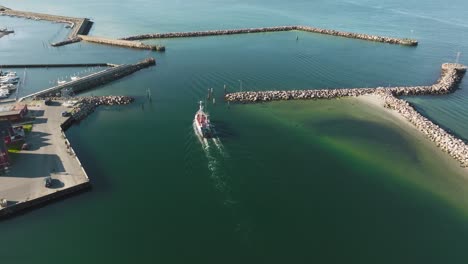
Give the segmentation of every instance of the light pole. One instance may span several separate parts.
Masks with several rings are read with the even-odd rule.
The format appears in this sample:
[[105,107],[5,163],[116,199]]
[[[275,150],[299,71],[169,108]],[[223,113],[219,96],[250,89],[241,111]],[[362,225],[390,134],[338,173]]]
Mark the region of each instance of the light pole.
[[238,80],[240,84],[240,90],[242,93],[242,80]]

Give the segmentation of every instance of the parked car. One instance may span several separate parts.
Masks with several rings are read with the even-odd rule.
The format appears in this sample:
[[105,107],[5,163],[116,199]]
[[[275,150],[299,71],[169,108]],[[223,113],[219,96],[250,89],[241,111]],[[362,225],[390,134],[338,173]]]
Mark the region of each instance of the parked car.
[[62,117],[67,117],[71,115],[71,113],[67,111],[65,111],[61,113]]
[[52,179],[49,175],[49,177],[44,178],[44,186],[48,188],[51,187],[52,183]]

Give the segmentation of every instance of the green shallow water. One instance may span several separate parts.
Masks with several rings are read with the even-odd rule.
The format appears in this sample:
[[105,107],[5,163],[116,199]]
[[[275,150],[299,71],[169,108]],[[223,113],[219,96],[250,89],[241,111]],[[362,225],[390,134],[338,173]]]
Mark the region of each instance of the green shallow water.
[[[439,77],[441,63],[454,60],[456,52],[468,53],[463,7],[467,5],[461,0],[442,10],[440,2],[400,1],[386,4],[370,0],[362,2],[256,1],[179,1],[168,3],[141,0],[122,3],[86,0],[64,4],[59,0],[29,1],[5,1],[5,5],[20,9],[91,17],[96,21],[91,34],[106,36],[124,36],[138,33],[299,24],[386,35],[418,38],[420,46],[412,48],[296,32],[150,41],[168,46],[166,53],[152,53],[83,43],[52,49],[43,44],[61,39],[67,34],[62,25],[0,16],[0,23],[15,29],[18,33],[0,38],[0,55],[4,63],[24,63],[99,62],[128,63],[155,56],[159,65],[86,93],[97,95],[118,94],[136,96],[136,103],[123,107],[103,107],[66,133],[92,180],[91,191],[46,206],[0,223],[0,263],[130,263],[134,262],[191,263],[311,263],[466,263],[468,256],[465,246],[468,241],[466,176],[417,138],[377,111],[359,106],[352,100],[274,103],[254,105],[226,105],[222,103],[222,85],[227,84],[230,91],[238,90],[241,79],[245,90],[255,90],[431,84]],[[468,87],[464,81],[459,91],[449,96],[408,98],[421,112],[462,137],[468,139],[467,96]],[[209,87],[214,88],[217,105],[207,105],[220,140],[201,143],[194,133],[192,123],[198,100],[204,100]],[[71,75],[99,69],[26,70],[26,84],[20,96],[37,91]],[[151,104],[144,97],[148,87],[154,96]],[[460,62],[467,64],[463,54]]]

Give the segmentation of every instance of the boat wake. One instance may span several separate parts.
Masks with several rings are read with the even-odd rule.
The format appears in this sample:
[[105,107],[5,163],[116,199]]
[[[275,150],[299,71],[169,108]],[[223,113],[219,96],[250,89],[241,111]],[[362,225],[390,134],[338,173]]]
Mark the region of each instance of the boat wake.
[[224,167],[223,164],[228,156],[219,138],[218,137],[206,138],[199,134],[194,121],[193,126],[194,132],[200,143],[204,152],[208,162],[207,165],[210,172],[211,173],[210,178],[213,180],[215,188],[226,196],[225,199],[225,203],[232,203],[232,200],[230,196],[230,192],[227,181],[228,179],[225,172],[223,170]]

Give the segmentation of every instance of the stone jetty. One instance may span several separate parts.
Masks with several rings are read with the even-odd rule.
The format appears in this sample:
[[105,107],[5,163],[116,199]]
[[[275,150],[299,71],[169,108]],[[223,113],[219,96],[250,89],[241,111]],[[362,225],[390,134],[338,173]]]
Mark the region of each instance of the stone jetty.
[[429,139],[435,143],[439,148],[460,162],[462,167],[468,167],[468,145],[462,140],[457,138],[416,111],[407,101],[398,98],[395,96],[418,95],[436,95],[452,93],[456,90],[467,69],[465,65],[450,63],[446,63],[442,65],[441,75],[435,84],[428,86],[398,87],[356,88],[305,90],[276,91],[241,92],[225,94],[225,100],[229,102],[239,102],[246,103],[263,102],[283,100],[326,99],[338,98],[349,96],[359,96],[367,94],[374,94],[383,99],[385,107],[395,110],[411,123]]
[[419,43],[415,40],[372,35],[348,32],[312,27],[308,26],[294,25],[292,26],[283,26],[271,27],[251,28],[237,29],[215,30],[204,31],[184,32],[178,32],[158,33],[137,35],[121,38],[123,40],[137,40],[150,39],[173,38],[196,37],[240,34],[273,32],[292,31],[302,31],[350,38],[393,44],[397,44],[411,46],[415,46]]
[[34,98],[37,100],[42,100],[49,99],[53,101],[64,102],[68,100],[72,100],[76,101],[76,102],[70,112],[73,121],[80,121],[84,119],[89,115],[94,112],[97,107],[102,106],[108,106],[127,105],[134,102],[134,98],[127,96],[93,96],[79,97],[67,98],[59,97],[43,96]]

